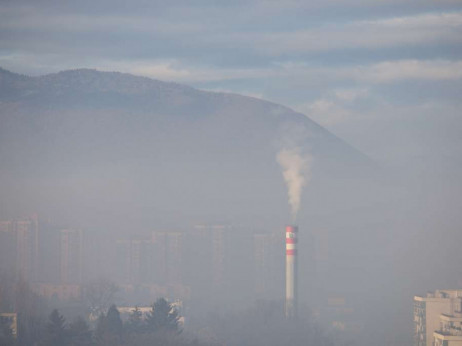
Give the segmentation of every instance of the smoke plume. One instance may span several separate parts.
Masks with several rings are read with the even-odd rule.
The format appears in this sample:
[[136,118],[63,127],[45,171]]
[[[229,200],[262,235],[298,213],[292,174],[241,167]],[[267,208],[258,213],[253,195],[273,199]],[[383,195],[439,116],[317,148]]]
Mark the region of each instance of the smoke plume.
[[292,221],[295,221],[300,205],[302,189],[310,181],[310,165],[312,161],[311,155],[302,155],[301,151],[299,147],[295,147],[288,149],[286,148],[279,151],[277,155],[277,161],[283,169],[283,176],[288,188],[289,203],[291,210]]

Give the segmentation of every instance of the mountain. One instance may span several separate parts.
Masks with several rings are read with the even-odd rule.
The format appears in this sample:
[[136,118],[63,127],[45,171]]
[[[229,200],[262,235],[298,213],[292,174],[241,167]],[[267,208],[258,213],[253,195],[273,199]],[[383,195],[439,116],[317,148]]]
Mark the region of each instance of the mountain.
[[277,151],[288,146],[300,148],[301,152],[312,157],[311,181],[304,194],[316,196],[316,204],[335,205],[324,196],[323,186],[335,187],[340,181],[366,176],[375,170],[374,162],[304,115],[283,106],[258,99],[234,94],[201,91],[187,86],[114,72],[102,72],[86,69],[72,70],[36,77],[28,77],[0,69],[0,113],[1,205],[4,213],[11,214],[37,210],[49,215],[61,215],[64,220],[100,219],[119,224],[118,219],[124,219],[125,225],[140,221],[141,225],[183,223],[179,220],[223,221],[250,220],[275,217],[282,222],[288,218],[287,194],[280,168],[276,161]]

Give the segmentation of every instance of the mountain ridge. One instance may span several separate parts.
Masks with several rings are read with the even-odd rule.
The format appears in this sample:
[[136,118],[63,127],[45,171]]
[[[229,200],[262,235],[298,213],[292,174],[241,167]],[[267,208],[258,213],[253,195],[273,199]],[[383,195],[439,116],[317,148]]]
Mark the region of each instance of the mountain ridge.
[[171,221],[172,214],[205,215],[221,215],[217,219],[238,219],[260,215],[276,215],[286,208],[287,190],[276,158],[278,151],[287,147],[297,149],[311,164],[308,177],[310,194],[306,203],[311,213],[333,207],[333,203],[342,206],[349,203],[344,183],[345,179],[359,179],[374,173],[376,167],[369,158],[304,115],[281,105],[242,95],[202,91],[188,86],[120,73],[82,69],[35,77],[22,76],[0,69],[0,195],[5,196],[0,202],[8,214],[24,214],[25,204],[30,210],[49,215],[52,209],[68,221],[79,217],[97,220],[104,214],[121,215],[150,225],[160,218],[168,218],[165,224]]
[[[159,92],[159,88],[162,88],[162,94],[173,93],[173,97],[179,97],[187,95],[187,97],[208,97],[224,103],[237,100],[247,103],[254,103],[276,108],[282,113],[289,113],[294,118],[307,122],[321,131],[326,132],[340,142],[347,145],[372,163],[369,157],[314,121],[304,114],[294,111],[289,107],[265,100],[235,93],[205,91],[183,84],[155,79],[148,77],[113,71],[109,72],[88,68],[80,68],[37,76],[29,76],[16,73],[0,67],[0,92],[0,100],[7,101],[13,94],[14,89],[22,89],[26,88],[26,92],[15,96],[21,98],[26,99],[41,95],[45,91],[58,93],[47,96],[59,96],[68,91],[79,91],[85,94],[97,93],[126,93],[132,96],[149,96]],[[17,85],[9,86],[4,93],[6,84],[11,83],[13,78],[13,83],[21,83]],[[5,83],[5,74],[7,78]]]

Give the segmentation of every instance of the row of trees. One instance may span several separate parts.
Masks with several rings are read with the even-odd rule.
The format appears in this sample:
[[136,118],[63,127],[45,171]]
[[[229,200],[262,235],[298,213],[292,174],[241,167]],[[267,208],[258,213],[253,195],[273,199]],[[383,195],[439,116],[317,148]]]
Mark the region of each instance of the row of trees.
[[[103,346],[148,345],[190,345],[191,343],[180,337],[182,330],[180,324],[180,317],[176,309],[164,299],[160,298],[153,304],[150,312],[144,317],[139,309],[135,308],[131,313],[128,320],[124,323],[116,306],[112,305],[106,313],[101,313],[93,331],[83,318],[79,317],[73,322],[68,324],[58,310],[54,309],[49,316],[48,322],[41,332],[39,338],[33,344],[43,346],[88,346],[92,345]],[[11,336],[6,329],[1,345],[16,345],[18,341],[10,337]]]
[[0,345],[8,345],[14,342],[20,345],[34,345],[39,339],[43,329],[43,316],[49,311],[45,300],[34,293],[26,282],[21,280],[16,281],[9,276],[2,273],[0,276],[0,312],[13,312],[17,313],[17,332],[18,338],[14,339],[8,324],[2,323],[0,330]]
[[94,331],[91,330],[84,320],[80,318],[67,326],[64,318],[57,310],[53,310],[50,316],[44,345],[51,346],[58,346],[69,345],[73,346],[102,345],[130,345],[141,344],[137,341],[143,340],[143,344],[164,344],[165,341],[169,344],[184,344],[184,341],[178,337],[181,332],[180,323],[180,317],[174,307],[164,299],[160,298],[153,305],[150,311],[144,319],[141,312],[137,307],[132,311],[127,322],[123,322],[117,308],[114,304],[108,309],[107,313],[101,313],[97,321],[96,327]]
[[[205,318],[199,314],[193,313],[188,317],[189,337],[182,332],[178,312],[164,299],[157,300],[145,317],[138,308],[133,309],[127,321],[123,322],[115,305],[109,306],[109,302],[114,301],[115,285],[106,282],[89,285],[86,291],[90,300],[79,302],[72,307],[72,316],[86,315],[91,312],[95,316],[99,316],[94,326],[90,327],[83,318],[78,318],[69,324],[56,309],[49,315],[51,302],[46,301],[32,292],[26,283],[22,282],[14,284],[9,281],[0,280],[0,311],[16,311],[18,319],[18,338],[14,339],[8,324],[0,323],[0,345],[5,346],[85,346],[89,345],[134,346],[154,345],[177,346],[219,345],[238,346],[248,345],[257,346],[301,345],[332,346],[332,340],[319,328],[308,310],[302,309],[297,320],[287,320],[284,316],[283,302],[261,301],[243,310],[231,312],[218,309]],[[201,342],[195,341],[196,336]]]

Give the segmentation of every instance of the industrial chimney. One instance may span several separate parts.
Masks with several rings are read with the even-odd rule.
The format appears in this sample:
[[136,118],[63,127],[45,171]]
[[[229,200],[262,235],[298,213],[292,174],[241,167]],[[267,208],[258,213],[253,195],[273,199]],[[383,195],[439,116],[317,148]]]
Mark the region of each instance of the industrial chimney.
[[286,318],[291,319],[295,318],[297,315],[297,301],[298,295],[297,284],[298,280],[297,275],[297,239],[298,227],[296,226],[290,225],[286,227],[286,291],[285,312]]

